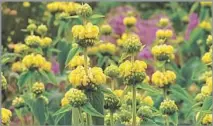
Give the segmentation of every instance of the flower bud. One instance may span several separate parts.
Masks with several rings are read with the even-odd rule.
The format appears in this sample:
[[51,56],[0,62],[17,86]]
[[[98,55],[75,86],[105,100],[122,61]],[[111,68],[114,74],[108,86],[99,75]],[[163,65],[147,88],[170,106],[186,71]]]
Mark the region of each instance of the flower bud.
[[114,77],[115,78],[119,76],[119,70],[118,66],[114,65],[111,64],[110,66],[106,67],[105,71],[104,72],[106,75],[112,78]]
[[178,109],[174,101],[172,100],[167,99],[162,102],[161,103],[160,108],[160,112],[161,110],[163,114],[171,115],[175,113]]
[[210,51],[211,52],[206,52],[202,57],[202,62],[207,65],[211,65],[212,63],[212,52]]
[[137,114],[138,116],[144,120],[148,118],[152,118],[153,111],[152,113],[151,107],[147,106],[142,106],[138,109]]
[[202,93],[200,93],[196,95],[195,100],[197,102],[203,102],[206,97],[207,96]]
[[169,21],[169,19],[167,18],[161,18],[159,22],[160,27],[166,27],[168,25]]
[[86,3],[78,7],[77,12],[77,14],[83,17],[88,17],[92,15],[92,9],[89,4]]
[[5,77],[4,78],[3,73],[1,73],[1,81],[2,89],[6,89],[7,87],[7,81]]
[[61,101],[61,105],[62,107],[68,105],[69,104],[69,100],[65,97],[63,97]]
[[41,25],[38,26],[37,31],[40,35],[45,35],[47,33],[47,29],[48,30],[46,25],[41,24]]
[[154,105],[154,103],[152,99],[152,97],[148,96],[147,96],[143,99],[143,103],[147,105],[152,106]]
[[21,97],[14,97],[16,98],[12,101],[12,105],[17,109],[24,107],[24,103],[25,103],[23,98]]
[[142,45],[140,41],[140,38],[136,35],[130,35],[132,36],[128,36],[128,38],[124,41],[123,45],[124,49],[125,52],[129,54],[136,53],[138,53],[141,49]]
[[104,25],[102,25],[100,29],[102,34],[105,35],[110,35],[112,31],[112,27],[110,25],[106,24]]
[[47,97],[43,95],[42,95],[38,98],[41,98],[47,106],[48,103],[49,105],[49,101]]
[[114,96],[110,95],[106,95],[104,99],[104,107],[105,109],[109,109],[110,111],[114,112],[120,108],[121,104],[118,98]]
[[30,35],[25,38],[25,43],[30,46],[38,46],[40,44],[41,38],[38,36],[32,35]]
[[31,25],[30,23],[27,27],[27,30],[30,31],[35,31],[37,27],[33,22]]
[[[111,125],[110,124],[110,113],[106,114],[106,115],[104,119],[104,121],[106,125],[107,126]],[[120,118],[118,114],[116,113],[114,113],[113,116],[113,124],[116,124],[116,122],[120,121]]]
[[131,27],[135,25],[137,21],[137,19],[136,18],[132,16],[127,16],[129,17],[125,17],[123,20],[123,24],[127,26],[127,27]]
[[88,102],[88,100],[86,96],[82,91],[77,89],[71,88],[70,90],[66,92],[65,97],[69,102],[71,105],[71,106],[76,107],[80,107],[84,105]]
[[41,94],[45,91],[45,87],[43,83],[39,82],[35,82],[37,83],[34,83],[32,88],[32,92],[37,96]]
[[207,45],[210,46],[212,45],[212,35],[208,35],[208,37],[206,41]]

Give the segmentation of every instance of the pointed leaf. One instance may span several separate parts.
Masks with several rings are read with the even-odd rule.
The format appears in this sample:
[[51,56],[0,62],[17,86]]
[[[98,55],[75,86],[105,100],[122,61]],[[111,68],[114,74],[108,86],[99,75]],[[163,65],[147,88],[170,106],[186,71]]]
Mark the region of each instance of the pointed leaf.
[[68,54],[65,64],[68,65],[69,61],[74,57],[79,50],[79,47],[74,47],[72,48],[71,48]]
[[104,117],[102,114],[95,110],[97,109],[93,108],[93,106],[89,103],[88,103],[86,104],[85,105],[81,107],[83,111],[93,116],[100,117]]
[[62,114],[68,111],[71,111],[72,110],[72,106],[68,104],[68,105],[62,107],[52,115],[55,116],[59,116],[57,115]]

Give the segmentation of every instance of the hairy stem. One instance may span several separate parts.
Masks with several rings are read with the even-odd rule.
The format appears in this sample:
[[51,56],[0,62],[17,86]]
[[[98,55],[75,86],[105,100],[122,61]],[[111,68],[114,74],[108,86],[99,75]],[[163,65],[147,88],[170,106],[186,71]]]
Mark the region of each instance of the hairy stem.
[[113,116],[113,112],[110,111],[110,125],[113,126],[114,124]]

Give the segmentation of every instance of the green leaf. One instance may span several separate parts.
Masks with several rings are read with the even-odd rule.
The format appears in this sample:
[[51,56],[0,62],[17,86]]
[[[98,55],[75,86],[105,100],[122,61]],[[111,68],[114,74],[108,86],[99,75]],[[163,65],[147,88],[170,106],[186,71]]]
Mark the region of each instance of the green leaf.
[[102,114],[95,110],[97,109],[93,108],[93,106],[89,103],[85,104],[85,105],[81,107],[83,111],[91,115],[92,116],[100,117],[104,117]]
[[115,95],[110,88],[107,88],[101,85],[101,86],[98,87],[100,91],[104,93],[105,94],[114,95],[115,97]]
[[48,76],[46,71],[41,70],[37,71],[39,72],[41,79],[44,83],[51,83],[51,81]]
[[44,125],[46,120],[45,112],[46,114],[45,102],[42,98],[37,98],[35,101],[34,105],[33,103],[33,113],[37,120],[39,121],[40,125]]
[[152,95],[162,95],[162,91],[159,90],[155,88],[154,87],[147,84],[138,84],[137,83],[136,88],[145,90],[146,91],[152,93]]
[[96,14],[93,15],[89,17],[92,19],[101,18],[106,17],[104,15]]
[[17,85],[20,87],[18,88],[22,88],[28,81],[29,80],[31,79],[32,72],[30,71],[26,71],[28,72],[23,72],[20,76],[18,80]]
[[177,84],[171,87],[172,96],[173,95],[174,97],[178,97],[178,98],[187,102],[191,104],[193,104],[193,99],[187,92],[187,91],[178,85]]
[[77,47],[75,47],[71,48],[66,59],[66,60],[65,64],[68,65],[69,61],[75,56],[79,49],[78,45]]
[[67,44],[69,43],[65,41],[61,41],[57,43],[57,49],[58,49],[62,52],[59,53],[57,58],[60,66],[60,72],[62,73],[64,71],[65,63],[69,50],[70,52],[71,44]]
[[67,19],[76,19],[80,17],[77,15],[73,15],[75,16],[69,16],[65,18]]
[[[89,100],[89,101],[91,104],[95,109],[97,111],[103,115],[104,113],[104,108],[103,110],[104,106],[104,97],[103,93],[99,90],[91,92],[85,92]],[[104,125],[104,118],[102,117],[97,117],[93,116],[92,119],[93,124],[96,125]]]
[[57,84],[57,81],[55,75],[51,72],[46,72],[47,75],[49,79],[53,84]]
[[199,2],[195,2],[195,4],[194,2],[190,10],[190,14],[194,12],[199,6]]
[[178,113],[176,111],[174,114],[169,116],[170,119],[172,123],[176,126],[178,125]]
[[55,116],[59,116],[57,115],[62,114],[68,111],[71,111],[72,107],[72,106],[68,104],[68,105],[62,107],[52,115]]

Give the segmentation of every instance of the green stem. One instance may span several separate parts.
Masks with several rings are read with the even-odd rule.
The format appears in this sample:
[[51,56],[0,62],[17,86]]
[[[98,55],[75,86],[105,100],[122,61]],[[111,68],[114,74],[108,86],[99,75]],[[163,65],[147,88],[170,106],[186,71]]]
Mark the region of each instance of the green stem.
[[110,111],[110,125],[113,126],[114,124],[113,116],[113,112]]
[[179,49],[179,58],[180,66],[182,67],[184,63],[183,54],[181,47],[180,45],[178,51]]
[[163,89],[164,99],[168,98],[167,97],[167,88],[165,86]]
[[[132,116],[133,120],[132,125],[135,126],[136,126],[136,85],[134,84],[132,84],[132,96],[133,94],[132,99],[132,105],[133,111],[132,109],[132,114],[133,118]],[[134,55],[131,56],[131,62],[133,66],[134,60]]]
[[22,126],[26,125],[24,123],[24,118],[22,116],[20,108],[19,110],[17,109],[15,109],[15,111],[17,115],[17,116],[21,122],[21,126]]
[[165,115],[165,126],[169,126],[169,124],[168,115]]
[[82,114],[81,108],[78,108],[79,114],[80,124],[83,125],[84,125],[84,122]]
[[132,94],[133,92],[133,101],[132,99],[133,113],[132,112],[133,115],[133,120],[132,125],[135,126],[136,126],[136,86],[135,85],[131,86],[133,87]]
[[72,124],[73,126],[77,126],[81,123],[79,123],[79,119],[80,115],[78,114],[80,114],[77,108],[72,108]]
[[111,87],[112,91],[114,91],[115,90],[116,80],[115,78],[112,78]]
[[87,122],[87,126],[91,126],[91,117],[87,112],[86,118]]

